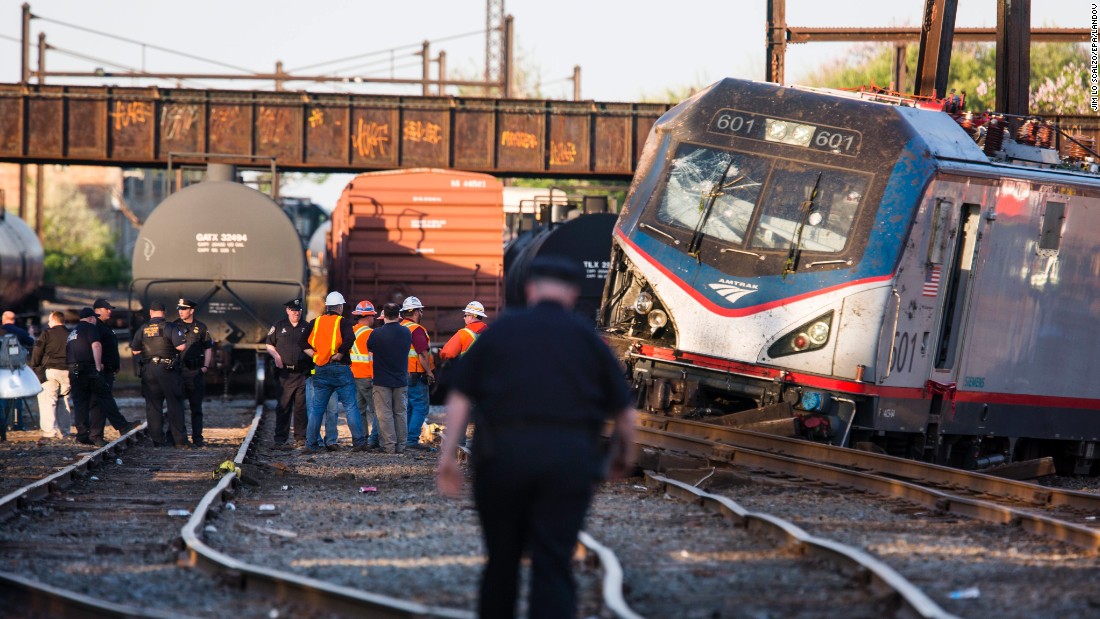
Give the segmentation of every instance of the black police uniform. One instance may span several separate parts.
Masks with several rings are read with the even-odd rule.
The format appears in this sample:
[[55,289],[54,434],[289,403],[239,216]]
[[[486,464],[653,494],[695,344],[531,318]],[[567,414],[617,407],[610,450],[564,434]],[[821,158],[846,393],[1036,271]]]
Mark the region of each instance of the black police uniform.
[[[121,361],[118,349],[118,339],[108,324],[97,318],[96,327],[102,347],[102,361],[103,367],[102,376],[113,396],[113,387],[117,373],[120,371]],[[117,404],[103,413],[105,418],[115,429],[121,433],[127,432],[138,424],[129,422],[119,410]],[[93,399],[91,405],[93,412],[98,406],[98,399]]]
[[131,344],[132,351],[140,351],[143,365],[142,380],[143,393],[145,397],[148,432],[155,445],[165,445],[163,407],[167,399],[167,420],[170,431],[177,447],[187,446],[182,403],[182,388],[177,347],[186,342],[183,332],[172,323],[168,323],[163,317],[157,317],[144,324],[135,334]]
[[603,422],[630,406],[631,400],[622,369],[609,350],[584,321],[557,304],[545,302],[528,309],[506,313],[481,335],[455,368],[453,387],[471,399],[475,432],[473,452],[474,494],[489,558],[481,583],[480,608],[481,617],[510,617],[514,616],[519,562],[525,545],[529,545],[536,577],[531,582],[530,608],[532,617],[571,617],[575,611],[575,587],[571,572],[571,556],[596,484],[603,471],[599,437]]
[[[275,444],[284,444],[289,439],[292,419],[293,424],[294,441],[304,443],[306,439],[307,417],[307,405],[305,396],[306,380],[313,367],[312,359],[304,353],[300,341],[305,339],[306,330],[309,325],[306,320],[300,320],[297,326],[292,325],[289,319],[285,318],[273,324],[266,338],[266,344],[274,347],[283,361],[284,368],[276,370],[279,380],[280,391],[277,405],[274,438]],[[301,301],[297,299],[286,304],[287,308],[302,308]]]
[[[66,344],[66,359],[69,370],[71,395],[73,402],[74,423],[77,429],[76,441],[87,444],[100,443],[104,440],[105,415],[110,413],[119,414],[109,387],[102,374],[96,370],[92,346],[94,342],[100,342],[98,331],[95,326],[81,320],[69,334]],[[91,402],[94,398],[97,404],[96,408],[91,409]]]
[[[187,399],[191,413],[191,423],[192,441],[197,446],[204,445],[203,430],[203,400],[205,393],[205,373],[202,369],[205,363],[205,351],[214,346],[206,325],[197,319],[189,323],[178,319],[173,322],[183,333],[186,341],[186,347],[182,354],[182,375],[183,395]],[[188,303],[189,308],[194,306]]]

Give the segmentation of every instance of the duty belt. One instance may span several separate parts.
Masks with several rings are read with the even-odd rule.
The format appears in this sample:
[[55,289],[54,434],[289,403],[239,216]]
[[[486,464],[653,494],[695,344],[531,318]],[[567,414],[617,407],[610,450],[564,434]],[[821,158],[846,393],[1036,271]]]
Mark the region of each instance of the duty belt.
[[173,363],[175,359],[154,356],[149,360],[155,364],[165,365],[169,365]]

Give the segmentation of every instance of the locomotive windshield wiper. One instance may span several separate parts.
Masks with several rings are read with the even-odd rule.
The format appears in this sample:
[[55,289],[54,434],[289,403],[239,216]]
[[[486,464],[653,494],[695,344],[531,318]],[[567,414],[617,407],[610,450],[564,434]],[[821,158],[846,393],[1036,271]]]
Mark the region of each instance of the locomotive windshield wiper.
[[[702,213],[693,233],[687,248],[687,253],[699,260],[699,249],[701,244],[702,232],[718,196],[722,195],[724,189],[723,182],[732,166],[734,158],[730,156],[721,174],[708,192],[700,195],[700,202],[706,199],[705,205],[701,204],[702,208]],[[729,184],[734,183],[744,178],[743,174]]]
[[791,244],[785,266],[782,275],[783,279],[787,275],[796,271],[797,264],[801,249],[802,234],[807,220],[810,214],[814,209],[814,202],[817,196],[819,184],[821,179],[821,173],[819,172],[816,179],[808,199],[802,204],[796,226],[791,238]]

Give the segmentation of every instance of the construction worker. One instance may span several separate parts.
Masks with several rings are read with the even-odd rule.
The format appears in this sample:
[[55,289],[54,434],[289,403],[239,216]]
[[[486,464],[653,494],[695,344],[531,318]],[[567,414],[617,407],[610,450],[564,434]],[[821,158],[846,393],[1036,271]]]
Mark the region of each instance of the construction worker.
[[489,326],[482,321],[487,317],[483,304],[475,300],[470,302],[463,311],[463,317],[466,326],[458,331],[447,343],[440,352],[441,359],[446,360],[455,359],[465,354],[481,334]]
[[[450,385],[450,376],[454,373],[455,361],[465,354],[488,326],[482,319],[487,317],[483,304],[475,300],[470,302],[464,310],[463,317],[466,326],[458,331],[447,343],[440,352],[440,356],[444,364],[441,369],[440,376],[440,389],[445,394]],[[459,445],[466,446],[467,423],[460,427],[453,430],[459,434]]]
[[373,304],[368,300],[362,300],[351,313],[359,318],[354,328],[355,340],[350,352],[351,356],[351,369],[355,382],[358,404],[368,438],[367,443],[369,449],[377,449],[379,445],[379,429],[373,403],[373,359],[367,345],[377,314]]
[[[311,377],[312,391],[307,406],[307,417],[306,450],[317,451],[322,449],[320,427],[329,401],[334,391],[346,412],[347,421],[353,440],[353,451],[365,451],[367,447],[358,405],[354,380],[350,367],[351,362],[350,351],[355,342],[354,328],[342,317],[345,301],[341,293],[333,291],[328,294],[325,301],[325,313],[308,324],[302,344],[303,351],[312,357],[315,368]],[[335,442],[323,447],[334,452],[339,448]]]
[[426,329],[419,324],[424,312],[424,306],[416,296],[409,296],[402,302],[401,311],[402,324],[410,331],[412,342],[408,356],[408,368],[409,372],[407,397],[408,425],[406,448],[413,450],[432,451],[431,447],[419,443],[422,426],[429,412],[429,386],[435,379],[433,372],[429,337]]

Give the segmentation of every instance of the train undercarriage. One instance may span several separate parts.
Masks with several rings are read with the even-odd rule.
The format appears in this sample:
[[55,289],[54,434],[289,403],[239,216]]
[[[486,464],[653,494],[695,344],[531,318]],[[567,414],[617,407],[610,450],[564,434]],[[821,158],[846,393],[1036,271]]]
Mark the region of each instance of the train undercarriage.
[[[625,338],[611,337],[607,341],[626,363],[638,411],[710,422],[749,430],[794,437],[971,470],[991,470],[1011,463],[1040,462],[1047,458],[1060,475],[1092,475],[1100,473],[1100,450],[1096,441],[1044,439],[960,432],[948,423],[953,416],[951,401],[933,392],[923,405],[929,410],[922,427],[906,431],[885,428],[875,420],[881,415],[878,396],[823,390],[798,383],[799,375],[780,371],[772,373],[757,367],[759,376],[708,368],[681,360],[658,358],[655,352]],[[1045,461],[1037,470],[1051,471]]]

